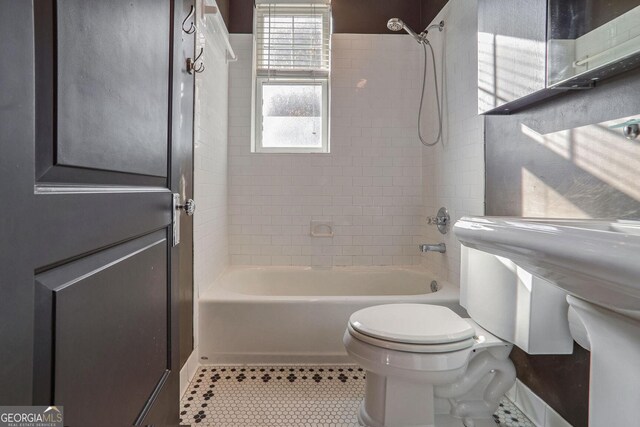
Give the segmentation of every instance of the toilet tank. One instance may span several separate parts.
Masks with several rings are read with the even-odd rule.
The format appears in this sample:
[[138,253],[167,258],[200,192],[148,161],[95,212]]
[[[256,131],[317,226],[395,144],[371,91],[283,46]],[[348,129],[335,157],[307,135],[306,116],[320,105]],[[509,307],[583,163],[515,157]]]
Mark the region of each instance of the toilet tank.
[[472,319],[490,332],[504,340],[514,344],[529,354],[571,354],[573,350],[573,340],[569,330],[568,313],[568,305],[565,292],[546,281],[529,273],[508,259],[470,248],[462,246],[460,296],[461,304],[467,311]]

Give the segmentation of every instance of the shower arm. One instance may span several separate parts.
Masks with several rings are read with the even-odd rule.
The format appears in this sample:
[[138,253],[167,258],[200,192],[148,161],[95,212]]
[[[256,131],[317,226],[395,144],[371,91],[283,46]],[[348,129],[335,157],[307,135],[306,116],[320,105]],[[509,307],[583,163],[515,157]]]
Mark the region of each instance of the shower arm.
[[437,24],[433,24],[426,27],[418,36],[418,37],[426,42],[428,42],[429,41],[425,39],[428,33],[431,29],[436,28],[441,32],[443,31],[444,27],[444,21],[441,21]]

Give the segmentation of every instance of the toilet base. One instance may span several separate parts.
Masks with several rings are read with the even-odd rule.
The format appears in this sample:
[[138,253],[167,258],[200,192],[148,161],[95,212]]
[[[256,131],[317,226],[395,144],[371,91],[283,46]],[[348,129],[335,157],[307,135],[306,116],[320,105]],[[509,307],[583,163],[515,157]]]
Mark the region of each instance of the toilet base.
[[[465,425],[462,419],[454,417],[449,414],[436,414],[434,418],[434,425],[438,427],[495,427],[496,425],[494,419],[489,419],[473,420],[473,423]],[[369,417],[365,409],[364,400],[360,406],[357,418],[360,425],[368,427],[387,427],[382,424],[377,423],[377,422]],[[425,424],[414,425],[411,427],[421,427]]]
[[402,375],[379,374],[366,368],[366,387],[365,398],[360,407],[358,418],[361,425],[376,427],[410,426],[431,427],[479,427],[485,425],[485,421],[494,423],[492,416],[500,400],[515,381],[515,369],[508,357],[511,348],[510,344],[501,346],[483,349],[472,356],[466,370],[456,375],[450,383],[435,385],[420,378]]
[[[359,407],[358,420],[361,426],[374,427],[474,427],[496,426],[491,416],[483,419],[464,420],[451,414],[451,407],[447,399],[434,397],[433,385],[400,379],[381,376],[367,370],[366,375],[367,380],[366,385],[365,398]],[[480,388],[484,388],[485,384],[479,384]]]
[[413,426],[436,427],[433,422],[434,414],[434,398],[433,385],[422,382],[416,382],[401,378],[381,376],[373,372],[366,371],[366,385],[365,398],[360,408],[358,417],[362,425],[374,427],[403,426]]

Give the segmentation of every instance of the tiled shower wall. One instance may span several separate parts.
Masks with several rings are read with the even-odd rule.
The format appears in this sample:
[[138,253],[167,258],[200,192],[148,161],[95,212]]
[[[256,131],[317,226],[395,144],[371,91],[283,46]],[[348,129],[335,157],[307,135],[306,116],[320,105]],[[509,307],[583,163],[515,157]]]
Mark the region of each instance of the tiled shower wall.
[[[420,241],[422,202],[422,170],[421,147],[416,137],[416,115],[421,77],[419,46],[408,36],[335,34],[332,41],[331,126],[331,154],[251,154],[252,35],[234,35],[230,39],[239,60],[230,66],[229,121],[229,250],[232,264],[326,266],[361,265],[405,265],[421,263],[416,244]],[[311,220],[331,221],[336,235],[332,238],[310,237]]]
[[[228,82],[229,74],[225,58],[226,49],[225,45],[226,29],[217,26],[209,18],[206,22],[198,21],[197,51],[204,46],[204,56],[205,72],[196,75],[194,131],[195,150],[194,155],[194,198],[197,203],[197,213],[194,217],[194,308],[194,330],[198,331],[197,299],[200,294],[221,274],[228,264],[228,240],[227,183],[227,164]],[[198,345],[196,332],[194,347]]]
[[[452,223],[464,215],[484,215],[484,122],[482,116],[478,116],[477,91],[477,0],[450,0],[434,20],[434,24],[444,20],[446,29],[442,32],[430,31],[429,38],[434,46],[439,81],[442,93],[443,115],[443,142],[433,147],[422,148],[423,190],[426,216],[435,216],[440,207],[448,207]],[[442,236],[436,228],[423,222],[424,242],[435,243],[444,242],[447,246],[446,254],[431,253],[424,256],[424,264],[439,277],[458,284],[460,267],[460,246],[452,231]],[[423,114],[424,139],[433,139],[437,132],[437,113],[434,94],[431,58],[429,53],[427,84],[425,95],[425,110]]]

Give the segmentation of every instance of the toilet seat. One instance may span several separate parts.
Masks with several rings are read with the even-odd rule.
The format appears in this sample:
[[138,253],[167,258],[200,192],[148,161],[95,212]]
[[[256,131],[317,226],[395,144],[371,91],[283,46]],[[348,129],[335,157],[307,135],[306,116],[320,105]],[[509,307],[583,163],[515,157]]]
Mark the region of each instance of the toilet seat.
[[472,338],[456,342],[445,344],[416,344],[402,343],[375,338],[361,333],[356,330],[349,324],[348,324],[347,328],[350,335],[356,339],[374,346],[387,349],[413,353],[446,353],[466,349],[473,346],[476,341]]
[[423,304],[387,304],[365,308],[354,313],[349,318],[348,331],[353,337],[360,340],[379,347],[395,350],[419,353],[441,353],[461,350],[473,346],[474,342],[475,329],[465,320],[446,307]]

